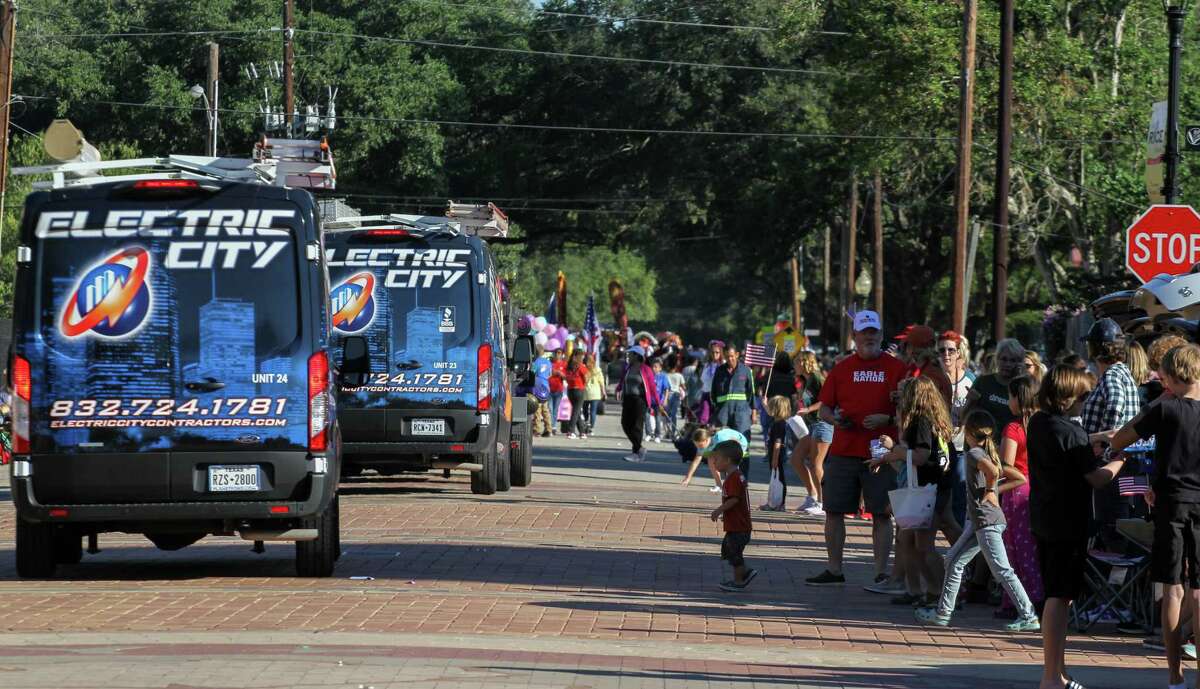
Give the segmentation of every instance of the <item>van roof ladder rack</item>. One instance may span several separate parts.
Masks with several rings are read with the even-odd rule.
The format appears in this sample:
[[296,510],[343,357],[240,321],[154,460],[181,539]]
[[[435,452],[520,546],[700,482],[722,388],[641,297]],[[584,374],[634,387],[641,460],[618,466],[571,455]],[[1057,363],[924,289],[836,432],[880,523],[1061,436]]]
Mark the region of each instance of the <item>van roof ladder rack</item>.
[[[233,181],[303,189],[334,189],[336,184],[336,175],[332,154],[326,141],[276,139],[264,138],[257,143],[251,159],[223,157],[180,155],[104,161],[80,161],[12,168],[13,175],[50,175],[52,179],[34,182],[33,189],[58,189],[114,182],[155,179],[189,179],[199,181]],[[107,175],[102,173],[111,170],[122,170],[124,174]]]
[[338,217],[325,221],[324,227],[329,230],[352,229],[384,229],[390,227],[399,227],[419,233],[450,232],[454,234],[475,235],[485,238],[506,237],[508,232],[508,216],[493,204],[461,204],[450,201],[445,216],[433,216],[395,213],[380,215]]

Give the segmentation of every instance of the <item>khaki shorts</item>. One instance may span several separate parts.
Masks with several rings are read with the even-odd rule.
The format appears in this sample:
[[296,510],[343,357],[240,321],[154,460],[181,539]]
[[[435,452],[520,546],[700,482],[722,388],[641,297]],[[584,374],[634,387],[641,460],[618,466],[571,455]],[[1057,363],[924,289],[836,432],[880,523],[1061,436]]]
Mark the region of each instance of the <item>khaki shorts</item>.
[[886,463],[876,472],[871,471],[863,458],[830,455],[825,461],[822,485],[823,507],[826,512],[838,514],[853,514],[858,511],[861,499],[867,511],[873,514],[887,514],[889,510],[888,492],[896,487],[896,472]]

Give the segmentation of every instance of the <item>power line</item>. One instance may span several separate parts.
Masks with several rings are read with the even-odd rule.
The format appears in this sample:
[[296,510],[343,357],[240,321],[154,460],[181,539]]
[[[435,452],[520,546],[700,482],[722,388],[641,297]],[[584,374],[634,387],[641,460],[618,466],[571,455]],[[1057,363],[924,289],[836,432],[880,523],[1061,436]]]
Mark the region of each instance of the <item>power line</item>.
[[[672,135],[729,138],[761,138],[824,141],[850,140],[899,141],[920,141],[924,142],[955,141],[955,137],[940,137],[905,135],[888,135],[805,132],[751,132],[602,127],[459,121],[416,118],[396,118],[346,115],[338,114],[338,120],[376,122],[399,124],[415,124],[480,128],[644,135]],[[196,110],[196,106],[180,106],[124,101],[103,100],[86,98],[74,101],[79,103],[165,110]],[[259,117],[261,112],[228,108],[218,108],[218,112],[231,115]],[[42,100],[59,100],[56,96],[21,95],[22,98]]]

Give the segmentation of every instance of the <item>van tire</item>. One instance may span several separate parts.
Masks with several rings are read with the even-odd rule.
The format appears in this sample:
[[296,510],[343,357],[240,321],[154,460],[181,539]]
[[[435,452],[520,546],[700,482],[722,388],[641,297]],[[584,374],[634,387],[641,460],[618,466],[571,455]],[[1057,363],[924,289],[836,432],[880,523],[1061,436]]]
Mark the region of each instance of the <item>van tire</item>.
[[82,562],[83,554],[82,536],[77,532],[63,529],[54,535],[54,543],[55,562],[59,564],[72,565]]
[[311,541],[296,541],[296,566],[298,577],[329,577],[333,572],[336,559],[336,546],[339,540],[336,532],[339,524],[338,511],[338,499],[336,494],[328,507],[319,514],[302,520],[301,528],[318,529],[318,538]]
[[478,495],[491,495],[496,492],[498,482],[497,475],[500,462],[495,452],[484,453],[480,458],[483,469],[479,471],[471,472],[471,493]]
[[510,477],[511,485],[517,487],[527,487],[532,481],[532,432],[530,424],[526,423],[513,424],[512,439],[517,442],[517,447],[510,450]]
[[503,445],[503,451],[497,453],[496,460],[498,464],[497,471],[497,488],[498,492],[508,492],[511,488],[511,458],[512,452],[510,443],[506,441]]
[[43,579],[52,577],[56,568],[54,526],[47,524],[29,522],[18,517],[15,525],[16,555],[16,567],[18,575],[22,578],[32,578]]

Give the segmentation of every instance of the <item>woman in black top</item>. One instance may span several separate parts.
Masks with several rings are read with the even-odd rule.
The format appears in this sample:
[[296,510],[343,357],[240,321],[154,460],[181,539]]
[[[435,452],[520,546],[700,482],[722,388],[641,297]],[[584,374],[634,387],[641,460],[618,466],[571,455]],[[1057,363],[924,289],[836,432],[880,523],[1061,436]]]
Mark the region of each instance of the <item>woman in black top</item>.
[[1067,677],[1065,666],[1065,639],[1070,602],[1082,593],[1093,490],[1110,482],[1124,464],[1123,460],[1107,462],[1097,459],[1085,430],[1069,419],[1077,414],[1091,387],[1087,374],[1072,367],[1058,365],[1044,377],[1038,393],[1039,410],[1028,422],[1027,443],[1031,490],[1030,496],[1031,526],[1037,543],[1046,601],[1042,623],[1044,667],[1041,687],[1080,686]]
[[[901,387],[898,409],[903,431],[903,442],[897,444],[889,436],[882,436],[879,441],[890,451],[881,458],[870,460],[874,468],[885,462],[895,462],[899,472],[906,471],[906,455],[911,450],[913,467],[917,474],[917,485],[937,485],[937,497],[932,519],[926,528],[900,530],[898,554],[902,561],[897,567],[904,570],[908,593],[892,600],[897,604],[915,604],[932,605],[941,594],[944,576],[943,563],[934,546],[938,516],[942,514],[951,497],[952,482],[945,480],[949,459],[948,445],[953,435],[948,408],[943,397],[931,379],[922,376],[906,380]],[[922,579],[929,588],[921,595]],[[907,485],[907,480],[900,480],[899,485]]]

